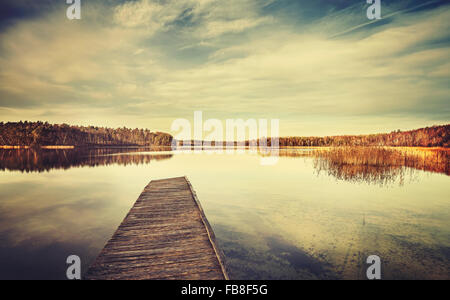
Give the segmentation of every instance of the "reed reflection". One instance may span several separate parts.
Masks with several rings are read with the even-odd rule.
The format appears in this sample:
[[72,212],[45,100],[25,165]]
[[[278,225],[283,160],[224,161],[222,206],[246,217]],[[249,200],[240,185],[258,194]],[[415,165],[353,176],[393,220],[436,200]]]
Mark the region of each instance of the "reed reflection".
[[[421,148],[399,147],[319,147],[315,148],[292,148],[280,149],[279,153],[279,157],[307,158],[313,158],[313,165],[318,174],[325,172],[329,175],[341,180],[356,182],[363,182],[383,185],[397,181],[402,184],[406,175],[413,175],[415,170],[419,170],[450,175],[450,149],[442,148]],[[260,152],[259,155],[266,155]]]
[[398,180],[401,185],[407,173],[412,174],[417,170],[439,173],[450,175],[450,151],[446,149],[404,148],[366,147],[340,147],[338,148],[331,148],[324,150],[318,150],[311,153],[314,158],[314,166],[318,173],[325,171],[330,175],[340,180],[381,184],[393,183]]
[[0,170],[5,170],[27,172],[40,172],[49,171],[53,169],[68,169],[72,167],[85,166],[93,167],[97,166],[114,165],[135,165],[148,164],[154,160],[163,160],[172,158],[172,154],[163,153],[159,154],[153,153],[149,154],[145,153],[149,151],[156,152],[169,150],[165,148],[78,148],[74,149],[0,149]]

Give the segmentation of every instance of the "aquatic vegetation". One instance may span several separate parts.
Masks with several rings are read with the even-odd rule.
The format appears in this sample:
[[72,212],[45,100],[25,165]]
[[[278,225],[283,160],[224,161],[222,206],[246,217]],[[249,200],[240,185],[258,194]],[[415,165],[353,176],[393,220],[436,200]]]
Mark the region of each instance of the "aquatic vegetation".
[[318,172],[326,171],[331,175],[339,179],[351,181],[359,181],[374,182],[383,184],[400,178],[402,183],[404,175],[407,170],[422,170],[450,175],[450,149],[440,148],[421,148],[399,147],[330,147],[310,152],[314,159],[314,165]]

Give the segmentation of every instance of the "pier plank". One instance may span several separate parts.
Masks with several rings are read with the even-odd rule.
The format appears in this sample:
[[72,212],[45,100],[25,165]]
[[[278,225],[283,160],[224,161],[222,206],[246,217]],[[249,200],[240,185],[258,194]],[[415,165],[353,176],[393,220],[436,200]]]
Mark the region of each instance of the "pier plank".
[[121,224],[100,253],[85,275],[84,279],[93,280],[136,279],[134,280],[171,279],[223,280],[228,278],[223,252],[218,248],[213,231],[208,222],[194,190],[186,177],[175,178],[151,181],[145,188]]

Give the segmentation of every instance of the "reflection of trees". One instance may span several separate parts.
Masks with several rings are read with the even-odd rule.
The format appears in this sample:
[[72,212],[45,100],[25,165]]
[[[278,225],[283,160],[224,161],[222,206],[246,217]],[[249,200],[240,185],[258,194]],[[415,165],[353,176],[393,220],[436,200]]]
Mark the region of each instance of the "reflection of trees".
[[[173,154],[156,154],[136,153],[144,151],[157,150],[146,148],[134,148],[130,149],[122,148],[100,148],[96,149],[82,148],[77,149],[52,150],[38,149],[28,149],[0,150],[0,170],[18,170],[28,172],[38,172],[47,171],[53,169],[68,169],[72,167],[85,166],[91,166],[91,167],[115,164],[122,165],[133,165],[148,164],[154,160],[170,159]],[[157,149],[161,151],[166,149]]]
[[394,181],[399,178],[401,183],[407,168],[447,174],[450,175],[450,149],[402,148],[366,147],[338,147],[310,152],[314,159],[314,165],[318,172],[325,171],[329,174],[339,179],[350,181],[363,181],[383,184]]

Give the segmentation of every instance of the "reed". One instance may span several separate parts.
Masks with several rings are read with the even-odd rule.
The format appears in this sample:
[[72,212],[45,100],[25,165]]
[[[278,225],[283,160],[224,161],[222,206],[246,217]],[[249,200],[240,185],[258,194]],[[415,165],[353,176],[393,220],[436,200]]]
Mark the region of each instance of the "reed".
[[450,150],[445,148],[422,148],[400,147],[330,147],[332,148],[319,149],[310,153],[315,157],[314,164],[315,168],[320,172],[326,170],[331,175],[343,180],[365,181],[383,183],[394,180],[398,178],[402,180],[406,170],[422,170],[432,172],[443,173],[450,176]]

